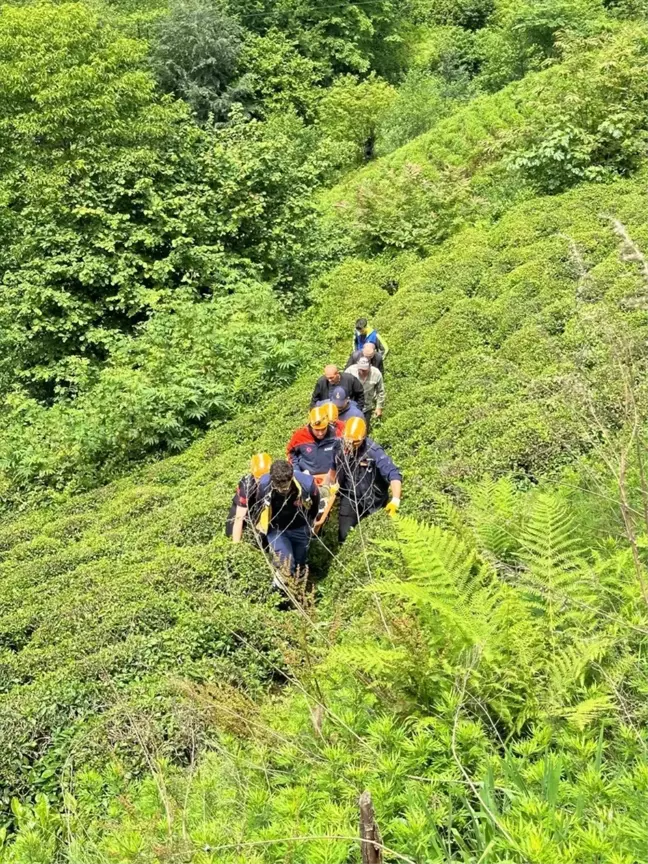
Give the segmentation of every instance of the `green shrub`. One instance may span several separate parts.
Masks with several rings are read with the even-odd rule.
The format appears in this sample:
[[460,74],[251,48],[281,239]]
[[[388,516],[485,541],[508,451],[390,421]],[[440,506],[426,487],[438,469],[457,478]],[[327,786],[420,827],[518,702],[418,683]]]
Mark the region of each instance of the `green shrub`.
[[487,27],[480,31],[476,38],[477,53],[480,58],[480,83],[489,90],[496,90],[513,80],[521,78],[530,71],[537,70],[560,55],[559,39],[567,33],[583,37],[591,35],[605,28],[604,8],[601,0],[545,0],[541,2],[522,3],[499,0]]
[[65,396],[49,409],[17,392],[8,398],[2,426],[0,468],[6,485],[17,492],[38,488],[88,487],[123,470],[128,463],[155,452],[182,450],[212,422],[225,419],[251,400],[266,401],[271,389],[289,384],[299,366],[303,351],[298,341],[289,339],[282,311],[269,289],[252,282],[226,298],[195,304],[190,299],[158,307],[156,314],[140,328],[135,338],[126,337],[114,342],[110,363],[97,373],[82,367],[73,401]]
[[183,0],[171,7],[169,14],[158,23],[151,60],[154,74],[162,90],[186,101],[196,118],[203,122],[211,118],[217,122],[226,120],[232,101],[246,97],[245,81],[235,82],[243,39],[243,30],[235,20],[216,7],[199,0]]

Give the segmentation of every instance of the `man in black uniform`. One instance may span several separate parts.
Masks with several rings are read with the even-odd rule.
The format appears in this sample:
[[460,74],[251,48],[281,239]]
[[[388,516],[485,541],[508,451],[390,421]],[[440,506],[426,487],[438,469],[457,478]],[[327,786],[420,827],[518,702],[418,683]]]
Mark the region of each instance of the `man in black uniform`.
[[[320,495],[318,487],[313,477],[299,471],[295,471],[290,463],[284,460],[276,460],[268,473],[259,480],[258,494],[262,507],[259,519],[259,530],[267,535],[268,546],[274,554],[274,558],[281,569],[287,569],[292,574],[306,566],[309,547],[313,532],[313,525],[318,515],[320,502]],[[281,588],[281,583],[275,572],[274,584]]]
[[336,464],[337,481],[339,485],[339,540],[344,542],[350,530],[363,518],[384,507],[389,515],[393,516],[399,508],[402,488],[402,474],[381,446],[366,435],[366,423],[364,418],[353,417],[346,421],[343,437],[343,446],[337,455]]
[[233,542],[237,543],[241,542],[244,526],[248,523],[254,525],[259,516],[260,503],[258,499],[258,480],[269,471],[272,464],[272,457],[266,453],[259,453],[252,456],[250,468],[251,472],[240,479],[226,522],[226,536],[231,537]]
[[346,372],[340,373],[337,367],[333,364],[329,364],[324,368],[324,373],[317,381],[311,398],[311,408],[315,407],[318,402],[330,401],[334,390],[338,387],[342,387],[350,399],[354,401],[364,411],[365,394],[363,384],[353,375]]

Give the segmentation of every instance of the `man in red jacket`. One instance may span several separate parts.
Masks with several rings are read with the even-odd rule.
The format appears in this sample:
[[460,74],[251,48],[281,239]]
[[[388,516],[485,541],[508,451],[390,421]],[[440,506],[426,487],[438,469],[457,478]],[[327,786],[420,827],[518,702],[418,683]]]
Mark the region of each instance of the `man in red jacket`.
[[331,509],[335,492],[335,464],[345,424],[337,419],[337,408],[331,402],[311,409],[308,424],[295,431],[287,446],[288,461],[299,471],[313,476],[322,494],[322,501],[319,517],[314,526],[317,531],[326,519]]
[[334,467],[339,441],[344,429],[344,423],[337,419],[337,411],[334,405],[328,403],[311,409],[308,423],[294,432],[287,446],[287,453],[288,461],[298,470],[316,477],[329,474]]

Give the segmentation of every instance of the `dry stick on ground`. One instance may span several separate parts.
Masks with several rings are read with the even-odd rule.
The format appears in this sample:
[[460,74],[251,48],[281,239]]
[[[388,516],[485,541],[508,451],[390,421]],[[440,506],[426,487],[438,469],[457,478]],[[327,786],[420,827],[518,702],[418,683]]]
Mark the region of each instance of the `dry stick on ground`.
[[359,807],[360,815],[359,826],[361,845],[362,864],[382,864],[383,860],[381,844],[382,840],[379,828],[376,822],[374,812],[371,796],[369,791],[365,790],[361,795],[359,799]]

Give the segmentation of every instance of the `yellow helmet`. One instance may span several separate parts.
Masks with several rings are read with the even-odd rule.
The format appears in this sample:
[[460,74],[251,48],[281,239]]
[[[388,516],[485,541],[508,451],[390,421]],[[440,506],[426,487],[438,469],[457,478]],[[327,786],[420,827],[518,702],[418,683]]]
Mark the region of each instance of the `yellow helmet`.
[[334,424],[338,419],[339,415],[339,411],[337,406],[332,402],[325,403],[329,413],[329,423]]
[[320,430],[325,429],[331,421],[330,416],[330,408],[328,404],[323,405],[312,408],[309,413],[309,424],[313,429]]
[[344,444],[350,444],[357,447],[361,442],[365,440],[367,433],[367,428],[365,419],[361,417],[352,417],[346,421],[343,434]]
[[251,473],[258,481],[264,474],[268,473],[272,464],[272,457],[267,453],[258,453],[253,455],[251,462]]

